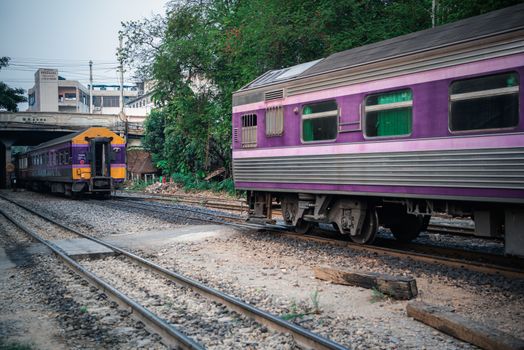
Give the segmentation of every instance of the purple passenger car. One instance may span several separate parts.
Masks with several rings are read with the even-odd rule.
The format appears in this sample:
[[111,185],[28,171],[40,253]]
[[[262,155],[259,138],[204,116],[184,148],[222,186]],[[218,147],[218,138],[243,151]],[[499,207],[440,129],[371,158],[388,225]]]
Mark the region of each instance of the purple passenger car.
[[106,128],[98,127],[92,127],[87,129],[46,142],[32,148],[27,152],[17,155],[17,176],[21,185],[29,189],[49,191],[74,196],[81,193],[95,193],[107,196],[125,180],[126,176],[125,142],[123,138]]
[[483,15],[334,54],[326,58],[266,73],[235,93],[233,97],[233,169],[236,188],[248,191],[251,220],[271,221],[271,204],[275,199],[281,203],[283,219],[299,232],[305,232],[318,223],[331,223],[341,233],[360,243],[372,243],[379,225],[389,228],[398,240],[413,240],[427,225],[432,214],[438,212],[474,217],[477,236],[504,236],[506,253],[524,256],[524,119],[522,111],[524,66],[524,4]]

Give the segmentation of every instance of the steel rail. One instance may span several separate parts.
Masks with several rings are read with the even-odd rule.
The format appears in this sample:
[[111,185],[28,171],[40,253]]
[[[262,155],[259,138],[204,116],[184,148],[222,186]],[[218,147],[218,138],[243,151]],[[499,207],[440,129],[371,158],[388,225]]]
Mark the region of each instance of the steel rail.
[[442,224],[432,224],[430,223],[426,230],[427,232],[445,234],[455,235],[459,236],[477,238],[482,239],[493,240],[493,237],[487,237],[475,236],[475,229],[468,227],[454,226]]
[[53,243],[40,237],[37,233],[17,220],[0,207],[0,213],[20,229],[31,236],[32,238],[48,247],[54,253],[70,268],[93,285],[104,292],[114,301],[122,307],[127,307],[131,309],[133,314],[141,321],[142,321],[147,329],[152,332],[160,335],[167,346],[173,346],[185,349],[202,350],[204,347],[187,336],[164,320],[160,318],[129,297],[118,290],[93,273],[86,269],[69,256],[59,247]]
[[244,302],[239,299],[207,286],[199,282],[175,272],[166,269],[152,262],[105,241],[92,237],[33,210],[24,205],[0,195],[3,198],[18,206],[63,228],[107,247],[133,260],[141,265],[154,271],[160,274],[166,278],[180,285],[187,287],[209,299],[222,304],[237,312],[248,316],[258,322],[274,330],[284,333],[290,333],[298,344],[306,348],[324,350],[343,350],[347,348],[326,338],[320,336],[304,328],[289,322]]
[[314,241],[319,243],[335,245],[346,247],[357,250],[400,258],[423,262],[433,264],[438,264],[456,268],[460,268],[472,271],[495,275],[501,275],[508,278],[515,279],[524,279],[524,270],[518,269],[486,263],[477,262],[454,258],[444,257],[438,256],[406,250],[366,245],[361,245],[356,243],[314,236],[302,235],[295,233],[276,231],[283,235],[300,240],[309,241]]
[[[140,198],[137,200],[133,197],[113,197],[112,199],[125,202],[129,202],[135,205],[138,203],[136,202],[148,203],[149,206],[155,206],[163,208],[167,208],[164,206],[167,204],[156,203],[146,200],[150,198]],[[234,220],[244,220],[243,218],[232,215],[227,215],[223,214],[213,213],[213,217],[222,218]],[[191,208],[171,207],[181,211],[185,211],[198,213],[200,211],[193,209],[195,208]],[[214,220],[209,220],[198,218],[189,217],[192,219],[203,221],[212,221]],[[174,214],[175,217],[182,217],[182,216]],[[211,214],[209,213],[203,213],[206,214]],[[129,205],[132,206],[134,205]]]
[[[355,250],[364,251],[405,259],[409,259],[426,263],[434,264],[438,264],[455,268],[460,268],[472,271],[495,275],[501,275],[513,279],[520,279],[524,278],[524,271],[521,269],[498,265],[489,263],[473,261],[456,258],[438,256],[426,253],[422,253],[411,250],[405,250],[386,247],[382,247],[367,245],[361,245],[356,243],[327,238],[308,235],[302,235],[290,232],[284,227],[266,226],[255,224],[246,224],[230,223],[225,221],[209,220],[201,218],[193,218],[196,220],[216,223],[233,226],[240,228],[263,229],[269,231],[276,232],[286,236],[302,240],[316,241],[320,243],[336,245],[351,248]],[[140,206],[151,211],[155,210],[146,207],[150,206],[159,207],[168,210],[168,206],[152,203],[145,205]],[[465,251],[466,255],[472,255],[474,252]],[[184,216],[170,213],[170,215],[180,217]],[[193,211],[189,209],[182,209],[188,211]]]
[[224,200],[220,198],[214,198],[212,197],[208,199],[186,195],[172,195],[150,194],[127,196],[121,194],[119,195],[113,195],[112,198],[126,198],[147,200],[151,200],[192,204],[200,205],[208,208],[219,209],[224,209],[243,212],[247,211],[249,208],[245,200]]

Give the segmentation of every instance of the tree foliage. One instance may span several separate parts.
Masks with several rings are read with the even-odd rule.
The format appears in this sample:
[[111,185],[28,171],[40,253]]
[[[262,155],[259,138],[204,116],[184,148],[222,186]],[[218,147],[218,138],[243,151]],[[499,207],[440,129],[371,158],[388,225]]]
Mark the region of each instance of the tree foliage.
[[[154,97],[160,107],[147,121],[145,143],[165,172],[197,173],[220,166],[228,167],[230,162],[231,126],[230,118],[232,93],[268,70],[281,68],[325,57],[336,52],[431,27],[432,0],[344,0],[340,1],[324,0],[179,0],[170,4],[166,16],[124,23],[122,33],[127,42],[123,53],[127,63],[141,71],[141,75],[154,79],[156,83]],[[437,0],[436,24],[442,24],[521,2],[517,0]]]
[[[0,82],[0,109],[4,107],[7,111],[16,112],[18,111],[18,103],[26,102],[28,100],[24,95],[26,90],[19,88],[11,88],[6,84],[4,82]],[[6,57],[0,57],[0,68],[8,66],[10,58]]]

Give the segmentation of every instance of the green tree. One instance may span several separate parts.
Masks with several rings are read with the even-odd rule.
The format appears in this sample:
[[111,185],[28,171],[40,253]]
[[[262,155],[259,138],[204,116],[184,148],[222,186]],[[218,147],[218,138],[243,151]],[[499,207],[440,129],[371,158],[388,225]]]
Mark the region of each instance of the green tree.
[[462,19],[482,14],[517,4],[522,3],[522,0],[463,0],[459,1],[453,0],[437,0],[436,18],[436,22],[438,25],[453,22]]
[[[0,108],[4,108],[9,111],[14,112],[18,112],[18,103],[26,102],[28,100],[24,95],[26,90],[19,88],[11,88],[6,84],[4,82],[0,82]],[[10,58],[6,57],[0,57],[0,68],[8,66]]]
[[[127,44],[124,52],[127,62],[146,62],[146,67],[134,65],[156,81],[154,96],[161,109],[163,138],[159,136],[159,128],[146,128],[146,138],[155,160],[162,163],[165,172],[197,173],[220,166],[230,167],[232,93],[269,70],[282,68],[325,57],[333,53],[431,27],[431,0],[343,0],[339,1],[325,0],[180,0],[171,3],[165,17],[125,23],[122,32]],[[437,24],[446,23],[520,2],[516,0],[460,0],[437,0]],[[160,116],[151,114],[151,126],[160,121]],[[153,146],[154,141],[163,144]]]
[[149,151],[152,155],[152,160],[156,167],[162,169],[166,168],[164,152],[165,137],[164,132],[166,124],[166,113],[160,109],[152,110],[150,114],[144,123],[145,134],[142,141],[145,149]]

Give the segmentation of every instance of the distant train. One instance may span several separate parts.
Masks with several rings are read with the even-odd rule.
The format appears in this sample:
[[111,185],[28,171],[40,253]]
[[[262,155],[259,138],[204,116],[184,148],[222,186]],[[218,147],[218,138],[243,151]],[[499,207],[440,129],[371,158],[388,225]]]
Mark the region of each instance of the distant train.
[[16,172],[18,185],[29,189],[62,193],[73,197],[82,193],[92,193],[104,195],[109,195],[113,189],[123,182],[126,178],[125,151],[125,140],[107,128],[93,127],[46,142],[34,147],[30,151],[16,155]]
[[233,169],[236,188],[248,191],[251,220],[271,221],[272,217],[271,202],[280,201],[284,220],[299,232],[305,232],[318,223],[331,223],[341,233],[360,243],[372,243],[379,225],[389,228],[397,239],[406,241],[416,238],[426,227],[432,214],[438,212],[474,217],[477,235],[505,237],[505,253],[524,256],[524,101],[522,78],[524,74],[524,4],[515,6],[453,23],[337,53],[323,59],[266,73],[233,94]]

